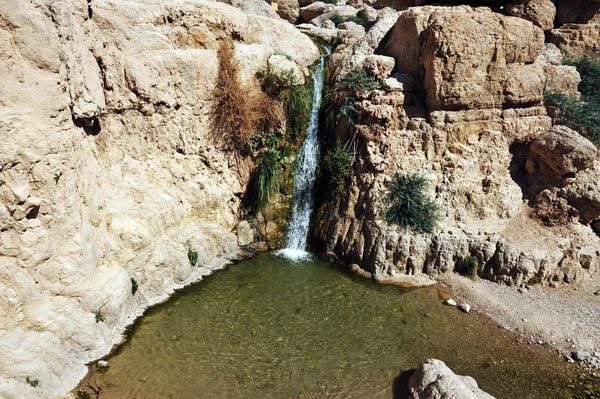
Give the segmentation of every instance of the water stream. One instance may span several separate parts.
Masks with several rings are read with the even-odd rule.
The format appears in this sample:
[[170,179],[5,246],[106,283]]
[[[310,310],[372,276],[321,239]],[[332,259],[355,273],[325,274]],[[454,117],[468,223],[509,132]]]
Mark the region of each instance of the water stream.
[[308,231],[313,207],[313,190],[319,158],[319,143],[318,139],[319,113],[322,97],[322,93],[325,76],[325,60],[330,50],[325,47],[325,53],[321,57],[312,74],[314,90],[310,119],[305,140],[298,156],[294,179],[294,185],[292,201],[292,216],[288,226],[286,248],[277,252],[282,256],[295,261],[303,259],[309,255],[306,251]]
[[473,376],[482,388],[499,399],[527,399],[584,398],[574,365],[568,365],[548,348],[532,345],[472,313],[466,314],[444,304],[436,288],[408,289],[378,284],[350,273],[340,266],[317,260],[292,262],[265,254],[241,262],[175,294],[170,300],[149,310],[134,326],[127,341],[108,360],[109,368],[96,370],[89,380],[103,388],[99,399],[185,399],[256,398],[267,399],[328,398],[395,399],[404,398],[401,371],[415,368],[427,358],[441,358],[457,373]]

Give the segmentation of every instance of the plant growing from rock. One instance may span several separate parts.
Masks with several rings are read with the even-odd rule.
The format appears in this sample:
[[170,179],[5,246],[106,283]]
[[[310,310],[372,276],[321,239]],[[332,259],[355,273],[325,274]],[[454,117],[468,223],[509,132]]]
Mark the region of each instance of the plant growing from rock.
[[360,25],[364,24],[364,20],[361,18],[357,16],[340,16],[339,14],[335,13],[330,19],[336,26],[343,23],[348,22],[353,22],[359,25]]
[[478,275],[479,268],[479,264],[477,258],[473,256],[469,255],[464,258],[465,270],[466,275],[469,277],[473,279],[477,277]]
[[198,252],[197,252],[190,249],[188,251],[188,259],[190,263],[191,266],[196,266],[198,261]]
[[101,311],[101,308],[100,308],[96,311],[95,315],[95,319],[96,323],[103,322],[104,322],[104,317]]
[[333,88],[327,95],[328,104],[327,109],[328,119],[327,123],[331,128],[335,123],[334,119],[336,115],[341,114],[347,121],[350,125],[354,124],[359,113],[356,103],[360,97],[365,95],[370,91],[380,88],[380,84],[376,78],[370,75],[364,70],[353,71],[344,76]]
[[256,171],[255,186],[255,202],[254,206],[255,210],[261,210],[264,206],[279,189],[279,177],[281,170],[281,166],[277,151],[272,149],[263,153],[263,156]]
[[77,399],[91,399],[90,395],[89,393],[84,391],[78,390],[77,393]]
[[352,172],[352,165],[354,157],[354,154],[341,145],[338,140],[334,149],[327,154],[324,159],[324,168],[325,176],[328,182],[328,186],[333,188],[336,194],[342,194],[346,187],[346,183]]
[[40,381],[39,379],[30,379],[30,378],[28,375],[26,378],[26,382],[31,386],[35,388],[36,387],[39,385]]
[[581,94],[581,99],[579,99],[562,94],[549,92],[544,92],[544,101],[546,105],[556,108],[558,112],[554,115],[555,123],[565,125],[577,131],[588,138],[598,146],[600,145],[600,58],[587,57],[577,60],[569,60],[564,63],[575,66],[580,73],[582,81],[579,86]]
[[131,292],[134,296],[138,289],[138,285],[137,280],[133,277],[130,278],[131,284]]
[[389,206],[386,217],[388,223],[393,224],[422,233],[430,233],[434,231],[439,217],[438,208],[435,202],[425,194],[427,182],[422,175],[414,174],[407,174],[403,175],[397,174],[389,188],[386,201]]

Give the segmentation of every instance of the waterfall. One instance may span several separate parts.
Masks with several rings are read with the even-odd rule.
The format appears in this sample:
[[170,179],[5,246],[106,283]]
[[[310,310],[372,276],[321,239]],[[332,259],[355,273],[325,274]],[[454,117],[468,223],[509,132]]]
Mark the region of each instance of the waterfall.
[[308,230],[313,207],[313,188],[316,177],[316,171],[319,159],[319,146],[318,137],[319,115],[325,71],[325,60],[330,50],[325,47],[325,53],[320,59],[312,75],[314,90],[311,113],[305,140],[298,155],[294,179],[292,202],[292,215],[288,227],[286,243],[286,248],[276,253],[292,260],[301,260],[309,255],[306,251]]

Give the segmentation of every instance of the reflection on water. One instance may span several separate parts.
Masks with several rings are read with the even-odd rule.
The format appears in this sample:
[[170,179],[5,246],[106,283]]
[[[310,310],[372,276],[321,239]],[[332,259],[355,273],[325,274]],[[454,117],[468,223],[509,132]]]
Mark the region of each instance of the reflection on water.
[[500,398],[553,398],[572,397],[566,391],[574,371],[549,350],[516,342],[516,338],[504,332],[492,323],[443,305],[436,288],[406,289],[378,284],[350,274],[334,265],[318,261],[292,263],[267,255],[262,255],[238,264],[178,293],[169,301],[150,310],[133,329],[127,342],[110,358],[108,371],[95,371],[93,378],[102,388],[101,398],[155,399],[242,398],[392,398],[393,381],[401,371],[416,367],[427,358],[442,358],[455,372],[473,376],[484,390]]

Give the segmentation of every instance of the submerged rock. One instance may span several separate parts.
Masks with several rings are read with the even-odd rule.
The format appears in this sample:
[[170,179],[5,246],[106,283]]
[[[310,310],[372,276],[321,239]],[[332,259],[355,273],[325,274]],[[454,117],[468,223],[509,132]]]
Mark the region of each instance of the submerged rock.
[[469,313],[471,309],[470,305],[465,303],[461,303],[463,304],[458,305],[458,309],[466,313]]
[[494,397],[479,389],[477,383],[472,377],[455,375],[452,371],[443,361],[435,359],[427,359],[415,372],[411,377],[409,381],[409,391],[412,399],[494,399]]

